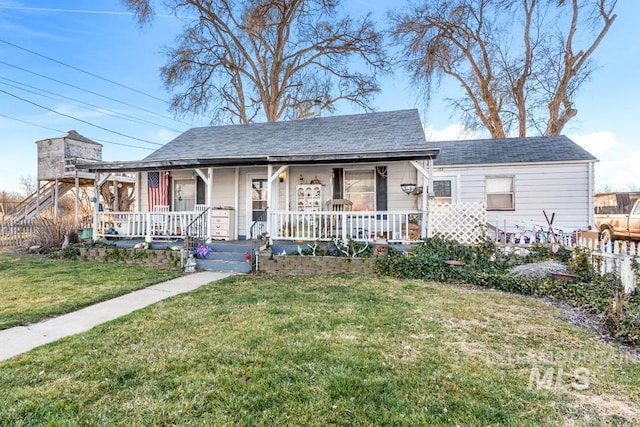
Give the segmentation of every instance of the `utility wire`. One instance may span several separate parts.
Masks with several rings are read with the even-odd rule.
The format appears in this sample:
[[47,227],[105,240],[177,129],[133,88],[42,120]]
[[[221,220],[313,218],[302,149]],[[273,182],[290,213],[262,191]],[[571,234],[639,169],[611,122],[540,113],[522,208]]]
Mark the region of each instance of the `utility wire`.
[[[64,134],[67,132],[57,129],[48,127],[31,122],[5,115],[0,112],[0,117],[2,117],[19,122],[33,126],[49,130],[54,131],[58,133]],[[146,150],[155,150],[152,148],[133,145],[121,143],[100,139],[90,138],[91,140],[96,141],[103,142],[109,144],[117,145],[122,146],[134,148]]]
[[162,102],[166,104],[170,104],[168,101],[142,91],[120,83],[102,76],[93,73],[79,68],[61,61],[28,49],[7,41],[0,38],[0,42],[35,55],[64,66],[99,79],[106,81],[110,83],[151,98]]
[[[31,93],[51,99],[56,100],[56,98],[44,95],[42,93],[47,93],[55,96],[61,98],[73,101],[93,108],[97,111],[111,116],[120,118],[129,121],[141,124],[146,124],[164,128],[175,132],[182,133],[183,131],[165,126],[160,124],[135,117],[128,116],[119,112],[105,108],[70,97],[30,85],[10,79],[0,76],[0,80],[4,80],[10,82],[18,84],[16,85],[0,82],[0,83],[23,91]],[[36,90],[32,91],[19,86],[27,87]],[[41,93],[35,92],[40,91]]]
[[59,112],[55,110],[41,105],[27,99],[23,98],[11,93],[4,90],[0,89],[0,92],[6,94],[10,96],[38,107],[52,112],[84,123],[89,125],[106,131],[112,133],[131,139],[155,145],[162,146],[163,144],[158,143],[124,134],[95,124],[89,122],[64,113]]
[[136,109],[155,115],[181,123],[195,128],[195,125],[180,121],[180,120],[140,107],[130,104],[126,102],[115,99],[105,95],[100,94],[96,92],[73,85],[50,77],[15,65],[8,63],[4,61],[0,60],[0,64],[6,65],[13,68],[47,79],[63,85],[89,93]]

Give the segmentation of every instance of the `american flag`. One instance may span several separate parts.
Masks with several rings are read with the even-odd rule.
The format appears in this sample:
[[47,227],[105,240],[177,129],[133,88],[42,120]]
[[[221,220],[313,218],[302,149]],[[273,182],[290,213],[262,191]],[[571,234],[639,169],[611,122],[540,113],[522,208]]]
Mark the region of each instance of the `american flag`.
[[149,211],[153,211],[155,206],[162,205],[169,205],[169,178],[170,176],[168,171],[163,171],[161,172],[148,172],[148,199]]

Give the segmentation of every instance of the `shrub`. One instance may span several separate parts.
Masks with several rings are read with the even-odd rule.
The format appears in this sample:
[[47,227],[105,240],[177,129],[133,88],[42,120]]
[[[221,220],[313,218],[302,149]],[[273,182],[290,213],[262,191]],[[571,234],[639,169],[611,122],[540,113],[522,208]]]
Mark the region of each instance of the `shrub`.
[[38,219],[36,222],[34,234],[30,246],[38,245],[42,252],[48,252],[53,249],[60,248],[64,242],[65,236],[68,236],[69,242],[70,244],[78,242],[77,228],[72,221],[58,221],[54,222],[48,219]]

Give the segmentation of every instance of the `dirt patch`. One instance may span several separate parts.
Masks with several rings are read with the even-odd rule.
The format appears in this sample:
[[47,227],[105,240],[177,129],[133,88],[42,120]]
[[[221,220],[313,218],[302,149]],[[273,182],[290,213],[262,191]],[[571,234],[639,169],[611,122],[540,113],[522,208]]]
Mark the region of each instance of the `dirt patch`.
[[640,425],[640,409],[633,405],[619,400],[611,396],[603,395],[590,396],[589,395],[578,394],[574,396],[580,404],[590,411],[595,413],[602,417],[621,417],[635,425]]
[[[573,324],[580,327],[592,330],[596,333],[601,341],[608,344],[616,344],[616,342],[608,333],[602,323],[601,316],[598,316],[584,312],[584,311],[571,306],[565,303],[546,300],[546,302],[560,310],[568,321]],[[640,361],[640,349],[626,345],[618,344],[621,351],[622,351],[635,360]]]

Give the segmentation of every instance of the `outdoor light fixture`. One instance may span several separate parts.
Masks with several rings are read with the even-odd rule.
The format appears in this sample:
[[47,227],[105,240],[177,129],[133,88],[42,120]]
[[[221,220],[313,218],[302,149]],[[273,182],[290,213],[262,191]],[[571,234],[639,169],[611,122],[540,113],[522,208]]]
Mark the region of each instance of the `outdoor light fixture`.
[[278,175],[279,182],[283,183],[286,177],[286,172],[284,171],[282,172]]
[[412,194],[416,189],[416,187],[417,187],[415,183],[402,183],[404,184],[400,184],[401,190],[407,194],[408,195]]

